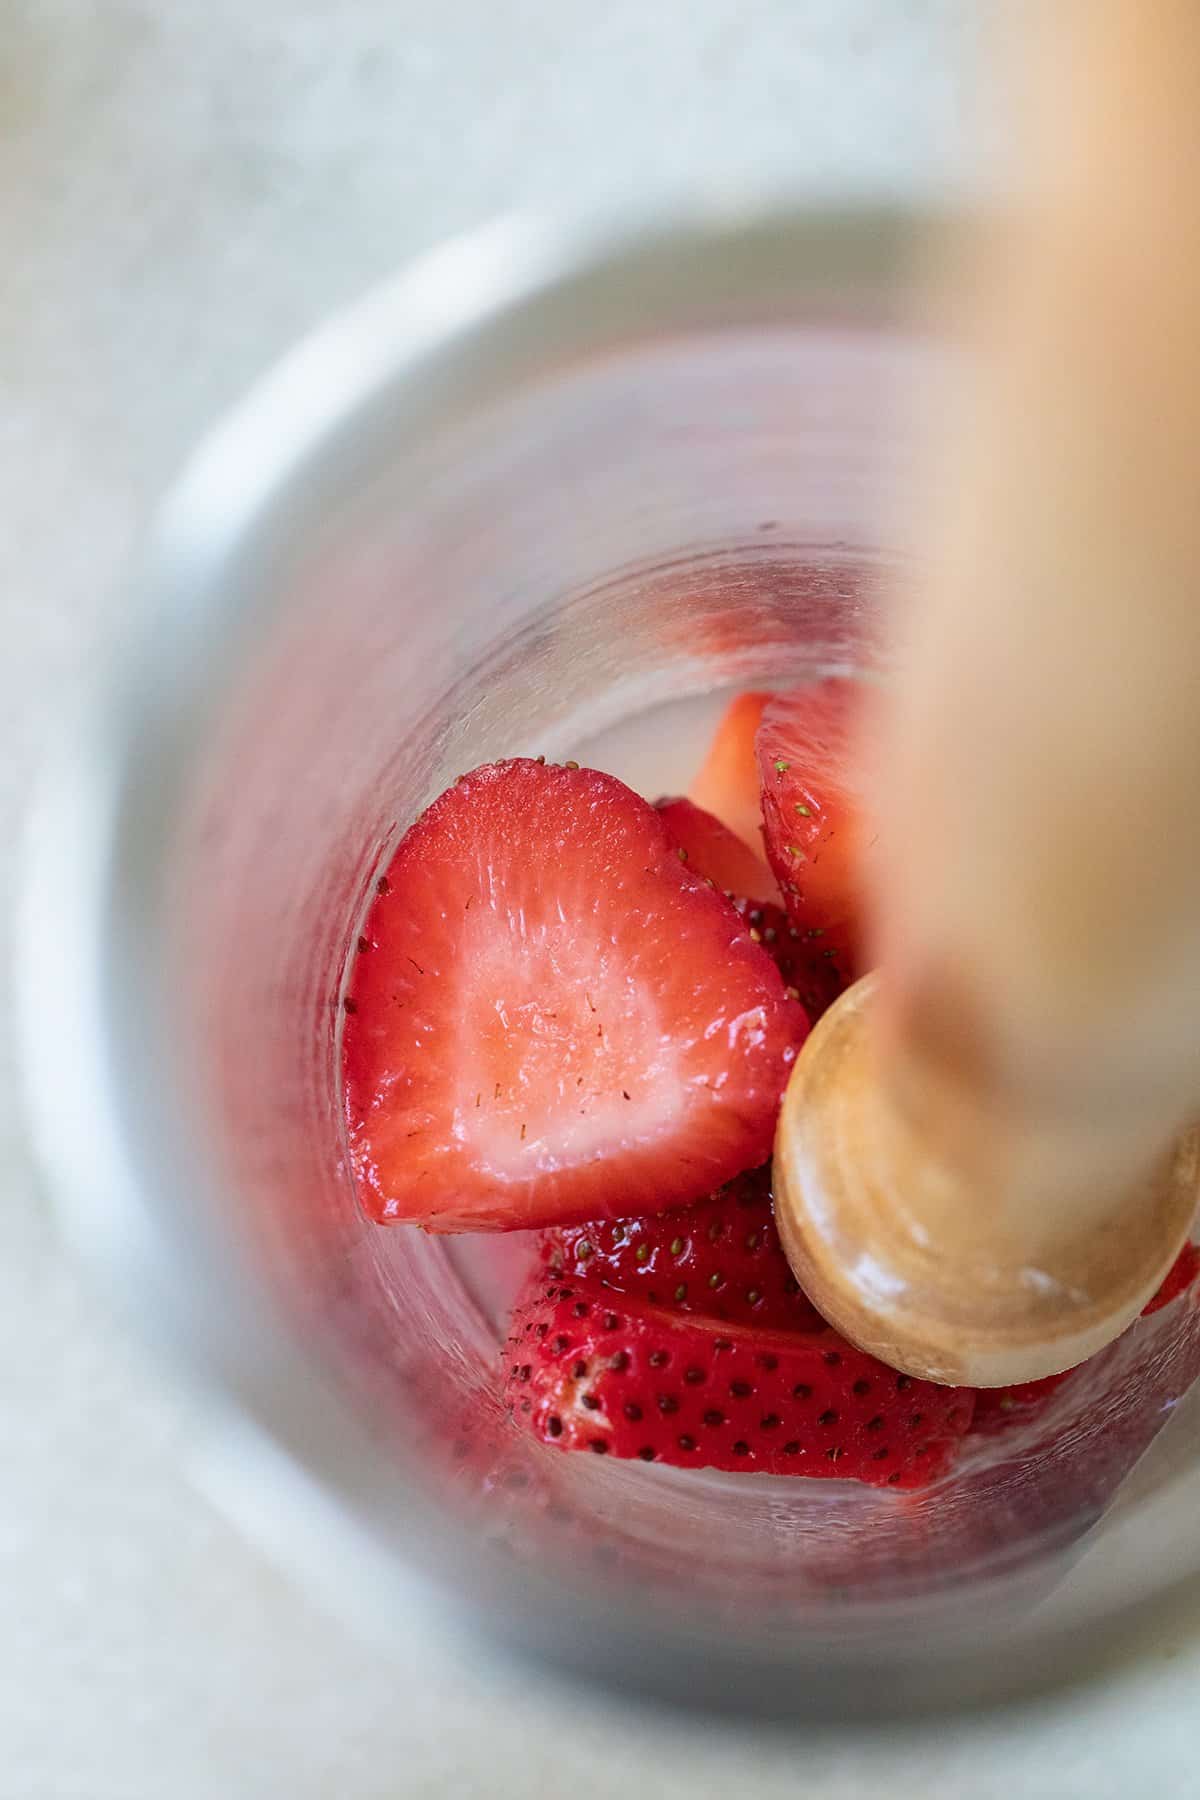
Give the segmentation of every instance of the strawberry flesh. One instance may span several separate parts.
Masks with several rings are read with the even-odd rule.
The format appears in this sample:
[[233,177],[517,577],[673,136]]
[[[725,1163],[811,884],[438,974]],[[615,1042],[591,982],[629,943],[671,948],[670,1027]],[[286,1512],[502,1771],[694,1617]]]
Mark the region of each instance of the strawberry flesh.
[[584,1278],[615,1293],[632,1295],[647,1305],[775,1330],[828,1331],[826,1323],[802,1291],[789,1266],[775,1227],[771,1202],[770,1165],[738,1177],[706,1201],[683,1210],[620,1221],[594,1221],[586,1225],[552,1228],[544,1232],[539,1250],[548,1268],[566,1279]]
[[744,918],[753,939],[765,946],[780,970],[786,987],[802,1004],[811,1024],[815,1022],[848,984],[831,951],[809,938],[773,900],[752,897],[777,888],[767,868],[714,816],[687,799],[660,800],[656,806],[673,840],[686,854],[689,867],[726,893],[740,916]]
[[754,895],[775,891],[774,880],[764,860],[715,816],[687,798],[661,798],[655,805],[672,841],[683,851],[690,867],[724,893],[732,895]]
[[593,771],[521,759],[484,767],[458,780],[406,832],[376,893],[349,972],[343,1045],[344,1087],[351,1159],[365,1208],[379,1223],[414,1222],[435,1230],[507,1229],[655,1211],[692,1202],[769,1156],[780,1098],[808,1021],[764,948],[752,940],[733,908],[682,861],[656,810],[616,779]]
[[[689,789],[689,798],[699,807],[712,814],[738,839],[757,852],[762,842],[762,818],[755,748],[756,736],[769,695],[761,692],[742,692],[731,700],[718,724],[705,759]],[[773,885],[764,891],[766,897],[775,897]]]
[[847,977],[831,953],[822,952],[790,918],[783,908],[768,902],[753,901],[738,897],[733,900],[734,908],[745,920],[752,937],[766,948],[778,967],[788,992],[800,1001],[811,1024],[815,1023],[848,985]]
[[862,969],[858,858],[861,836],[861,804],[855,785],[854,764],[857,730],[863,707],[864,685],[848,677],[831,677],[789,694],[775,696],[764,710],[757,740],[767,858],[779,882],[790,918],[812,944],[828,954],[844,979],[852,979]]
[[605,1291],[599,1284],[540,1278],[516,1310],[505,1352],[505,1398],[514,1418],[548,1445],[682,1467],[855,1479],[878,1486],[923,1487],[950,1469],[973,1414],[974,1392],[943,1387],[903,1376],[845,1343],[834,1333],[771,1332],[671,1313]]

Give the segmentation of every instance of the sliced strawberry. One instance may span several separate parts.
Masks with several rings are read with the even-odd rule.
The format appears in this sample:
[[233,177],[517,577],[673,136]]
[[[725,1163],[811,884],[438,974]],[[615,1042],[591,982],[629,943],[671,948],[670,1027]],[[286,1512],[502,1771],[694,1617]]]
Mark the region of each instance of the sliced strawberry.
[[788,992],[800,1000],[811,1024],[815,1023],[849,984],[839,964],[820,952],[802,930],[793,923],[783,908],[770,903],[735,898],[732,905],[746,921],[752,939],[768,950],[780,971]]
[[689,866],[702,877],[712,881],[721,892],[733,895],[757,895],[776,891],[774,879],[764,860],[715,816],[688,798],[661,798],[655,805],[673,843],[685,853]]
[[780,1095],[808,1023],[765,950],[753,942],[727,901],[686,868],[654,809],[612,776],[517,759],[478,769],[443,794],[406,833],[378,889],[350,972],[344,1038],[344,1079],[351,1160],[365,1207],[378,1222],[409,1221],[437,1230],[504,1229],[657,1210],[690,1202],[769,1156]]
[[684,1210],[615,1222],[596,1221],[586,1225],[552,1228],[542,1235],[541,1256],[551,1270],[567,1278],[586,1278],[616,1293],[636,1295],[641,1303],[769,1329],[828,1330],[826,1323],[801,1290],[786,1259],[775,1227],[771,1203],[770,1165],[738,1177],[707,1200]]
[[767,853],[793,922],[849,977],[859,972],[861,951],[858,857],[861,833],[861,811],[853,774],[857,730],[863,706],[863,684],[837,676],[773,699],[764,710],[757,741]]
[[[739,840],[757,850],[762,841],[762,816],[754,741],[769,695],[759,692],[745,692],[734,697],[722,716],[705,759],[689,789],[689,799],[721,821]],[[765,897],[772,897],[772,891],[767,889]]]
[[791,920],[780,905],[753,897],[767,891],[779,892],[769,870],[714,816],[687,799],[661,800],[656,805],[674,842],[686,852],[689,867],[727,893],[739,914],[746,919],[753,941],[761,941],[775,960],[787,987],[802,1004],[813,1024],[847,985],[843,972],[818,942],[811,941]]
[[925,1486],[950,1467],[973,1414],[973,1391],[941,1387],[898,1374],[830,1333],[773,1332],[661,1311],[588,1282],[567,1282],[539,1279],[515,1313],[505,1354],[506,1398],[515,1419],[548,1444],[681,1466],[833,1477],[906,1488]]

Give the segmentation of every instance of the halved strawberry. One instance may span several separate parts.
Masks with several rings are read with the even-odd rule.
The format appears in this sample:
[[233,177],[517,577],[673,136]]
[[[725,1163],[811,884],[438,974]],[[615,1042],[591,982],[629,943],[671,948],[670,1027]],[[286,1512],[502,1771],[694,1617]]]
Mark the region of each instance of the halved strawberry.
[[786,987],[800,1001],[813,1024],[847,985],[842,971],[829,955],[794,924],[779,904],[755,897],[766,891],[779,892],[769,871],[716,817],[687,799],[660,800],[656,807],[675,843],[687,853],[688,866],[728,894],[756,942],[762,942],[779,968]]
[[663,1209],[692,1201],[769,1156],[779,1099],[808,1023],[765,950],[751,940],[733,909],[682,862],[655,810],[614,777],[522,759],[488,766],[461,778],[406,832],[378,889],[349,975],[344,1042],[344,1077],[350,1152],[364,1205],[378,1222],[412,1221],[436,1230],[505,1229]]
[[826,1323],[797,1284],[779,1241],[772,1212],[770,1164],[737,1177],[707,1200],[682,1210],[638,1218],[548,1229],[539,1246],[544,1263],[564,1278],[586,1278],[616,1293],[630,1294],[649,1305],[702,1314],[711,1319],[758,1325],[765,1329],[828,1330]]
[[712,881],[721,892],[733,895],[758,895],[775,891],[774,879],[764,860],[715,816],[686,797],[661,798],[655,805],[671,839],[685,853],[689,866],[704,878]]
[[848,984],[848,979],[837,962],[822,953],[781,907],[768,903],[739,898],[733,900],[734,907],[745,920],[752,939],[768,950],[780,971],[788,992],[799,1000],[813,1026]]
[[764,708],[771,696],[761,692],[744,692],[734,697],[722,715],[704,761],[690,787],[688,796],[695,804],[717,817],[737,838],[756,851],[762,842],[762,818],[755,741]]
[[860,970],[861,948],[858,853],[861,847],[861,806],[855,785],[854,758],[865,693],[862,682],[833,676],[791,693],[774,697],[764,711],[756,741],[767,852],[793,922],[850,978]]
[[975,1394],[904,1377],[831,1333],[772,1332],[659,1310],[589,1283],[541,1278],[515,1312],[506,1351],[506,1398],[515,1419],[549,1445],[681,1466],[832,1477],[905,1488],[922,1487],[949,1469],[972,1416]]

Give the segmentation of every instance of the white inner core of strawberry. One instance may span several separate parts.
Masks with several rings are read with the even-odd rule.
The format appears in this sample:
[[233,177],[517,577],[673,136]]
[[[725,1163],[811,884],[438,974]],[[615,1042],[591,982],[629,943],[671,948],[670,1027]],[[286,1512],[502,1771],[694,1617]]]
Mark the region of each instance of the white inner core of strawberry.
[[577,926],[532,925],[523,918],[515,922],[512,943],[497,943],[493,929],[479,931],[475,955],[468,953],[461,964],[471,984],[461,999],[457,1064],[461,1080],[454,1119],[454,1135],[499,1176],[511,1176],[567,1167],[612,1154],[614,1144],[652,1139],[679,1112],[686,1083],[677,1035],[666,1032],[652,996],[627,970],[627,955],[622,951],[620,972],[611,966],[602,945],[581,946]]

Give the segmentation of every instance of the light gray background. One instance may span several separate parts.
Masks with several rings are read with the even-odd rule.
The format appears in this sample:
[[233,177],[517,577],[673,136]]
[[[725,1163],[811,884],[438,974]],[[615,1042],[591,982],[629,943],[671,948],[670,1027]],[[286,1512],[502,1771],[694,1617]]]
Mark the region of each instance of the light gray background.
[[[18,821],[33,767],[121,614],[121,572],[141,520],[199,431],[270,357],[320,314],[432,239],[514,203],[579,208],[694,179],[731,188],[769,183],[912,192],[960,167],[963,121],[975,112],[967,70],[978,9],[961,0],[201,0],[0,0],[0,892],[12,892]],[[416,1796],[795,1796],[1119,1796],[1153,1779],[1166,1797],[1200,1793],[1193,1730],[1200,1650],[1155,1633],[1134,1667],[1112,1670],[1085,1693],[970,1722],[794,1738],[710,1729],[548,1689],[414,1627],[407,1649],[384,1663],[251,1550],[187,1480],[199,1416],[64,1262],[30,1171],[15,1115],[11,1054],[0,1038],[0,1800],[161,1800]]]

